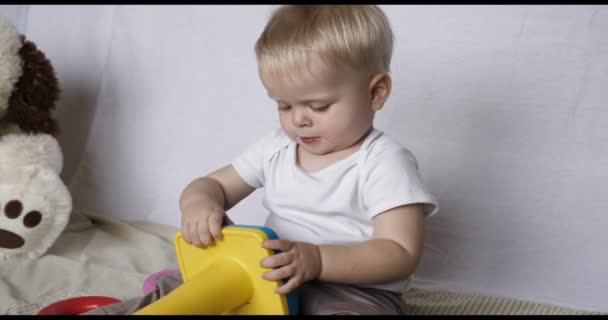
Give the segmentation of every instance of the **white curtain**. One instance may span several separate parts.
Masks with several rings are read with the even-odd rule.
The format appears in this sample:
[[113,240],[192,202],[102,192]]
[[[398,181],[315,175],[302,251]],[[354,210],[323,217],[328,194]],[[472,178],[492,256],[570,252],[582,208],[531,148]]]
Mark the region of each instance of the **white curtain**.
[[[414,282],[418,286],[483,293],[587,310],[608,311],[608,256],[605,249],[608,239],[608,94],[608,6],[383,6],[392,22],[396,38],[392,69],[394,86],[390,101],[377,117],[377,127],[399,140],[418,156],[424,179],[440,200],[441,212],[428,221],[427,250]],[[272,6],[29,6],[20,17],[25,34],[47,53],[56,68],[64,91],[57,111],[63,129],[61,139],[66,160],[63,175],[73,194],[76,208],[118,218],[146,220],[179,226],[178,196],[189,181],[228,163],[247,145],[278,125],[275,111],[257,77],[253,46]],[[258,191],[229,213],[240,223],[262,224],[266,214]]]

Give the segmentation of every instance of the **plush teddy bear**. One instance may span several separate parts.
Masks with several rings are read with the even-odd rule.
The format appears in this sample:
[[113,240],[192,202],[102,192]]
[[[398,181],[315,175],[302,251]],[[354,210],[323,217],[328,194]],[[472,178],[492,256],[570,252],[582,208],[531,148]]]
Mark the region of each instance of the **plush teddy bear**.
[[51,115],[60,94],[57,78],[50,62],[34,43],[25,39],[6,18],[0,17],[0,260],[16,260],[39,257],[49,249],[65,228],[68,222],[72,207],[72,199],[68,190],[60,177],[63,163],[63,156],[56,137],[59,129],[57,122]]

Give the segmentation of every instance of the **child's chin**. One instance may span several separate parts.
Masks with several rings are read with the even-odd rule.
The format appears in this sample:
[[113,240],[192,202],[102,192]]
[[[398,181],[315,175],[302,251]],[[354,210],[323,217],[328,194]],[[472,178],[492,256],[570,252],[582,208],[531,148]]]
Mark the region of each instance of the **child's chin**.
[[306,145],[304,144],[300,144],[301,147],[309,153],[314,155],[319,156],[330,154],[331,153],[335,151],[329,149],[316,146]]

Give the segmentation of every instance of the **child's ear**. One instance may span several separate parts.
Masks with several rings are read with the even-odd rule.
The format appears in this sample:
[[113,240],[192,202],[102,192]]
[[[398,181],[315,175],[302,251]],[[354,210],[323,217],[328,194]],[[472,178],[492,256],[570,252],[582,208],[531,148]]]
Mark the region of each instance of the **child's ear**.
[[375,75],[371,80],[369,85],[370,95],[371,99],[370,104],[373,111],[378,111],[383,108],[384,104],[390,95],[392,86],[392,83],[390,75],[386,73],[381,73]]

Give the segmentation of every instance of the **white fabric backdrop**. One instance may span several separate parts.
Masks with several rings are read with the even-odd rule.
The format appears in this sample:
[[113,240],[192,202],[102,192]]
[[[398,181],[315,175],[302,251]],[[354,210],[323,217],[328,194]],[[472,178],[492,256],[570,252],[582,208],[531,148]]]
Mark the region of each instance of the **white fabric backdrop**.
[[[441,212],[428,221],[427,251],[414,283],[423,287],[470,291],[589,310],[608,311],[608,276],[607,234],[608,186],[608,6],[509,6],[384,6],[397,35],[393,64],[394,92],[385,109],[378,114],[377,127],[398,139],[415,153],[421,165],[423,176],[441,202]],[[3,8],[49,56],[58,72],[64,93],[57,112],[63,128],[61,140],[66,160],[63,174],[73,194],[76,208],[123,219],[139,219],[179,226],[178,196],[188,181],[228,163],[248,144],[278,125],[272,101],[268,99],[257,77],[253,46],[272,6],[28,6]],[[231,214],[239,223],[262,224],[265,216],[259,191],[232,210]]]

